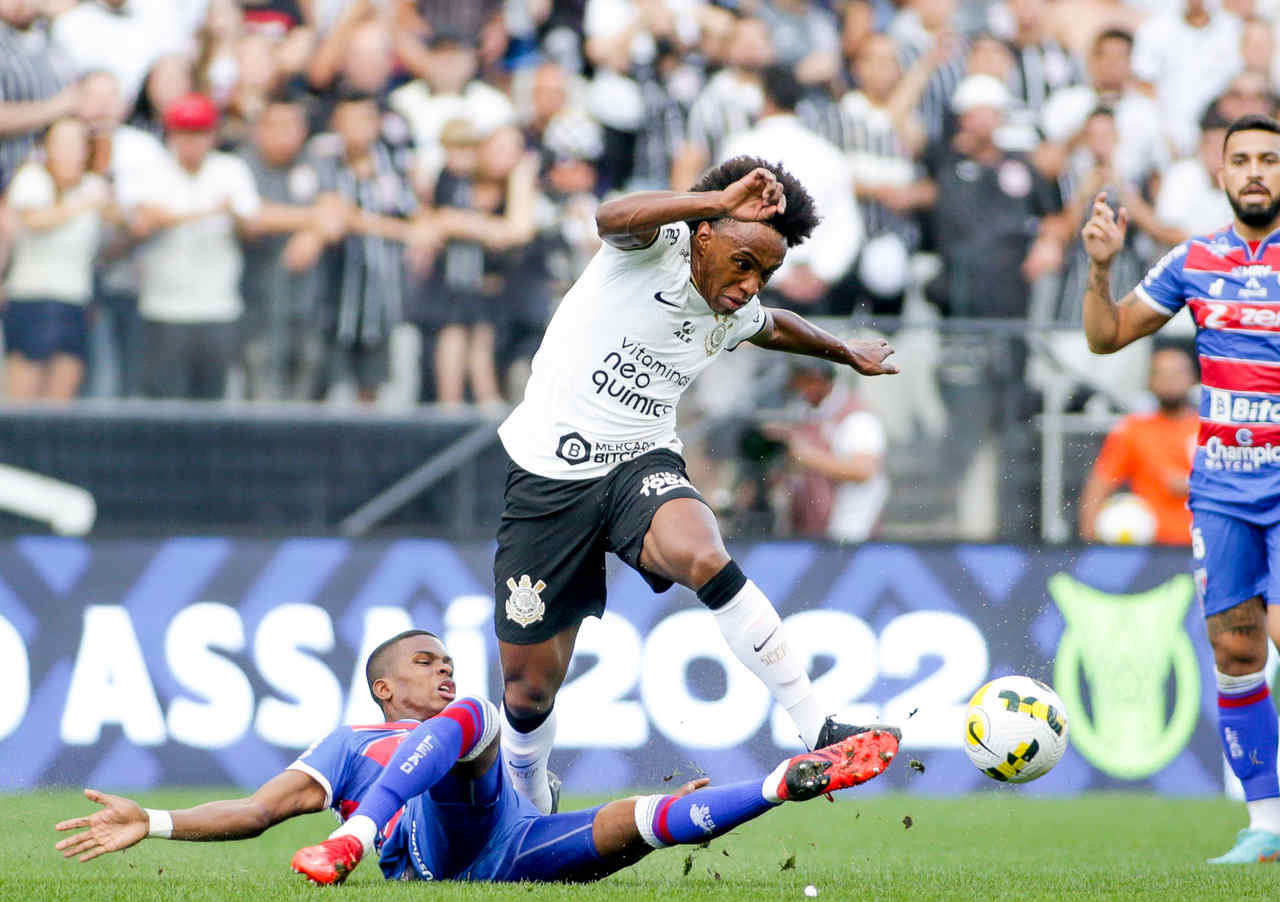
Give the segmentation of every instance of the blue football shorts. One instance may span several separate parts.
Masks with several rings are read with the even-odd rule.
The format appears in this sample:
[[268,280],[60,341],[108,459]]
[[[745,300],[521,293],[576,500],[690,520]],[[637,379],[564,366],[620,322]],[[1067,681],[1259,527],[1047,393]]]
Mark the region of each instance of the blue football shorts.
[[521,818],[488,844],[473,863],[455,879],[464,880],[506,882],[531,881],[573,881],[593,878],[602,861],[593,841],[593,821],[601,806],[562,814]]
[[1218,512],[1193,509],[1192,544],[1196,590],[1206,617],[1221,613],[1255,596],[1261,596],[1266,604],[1280,601],[1280,524],[1264,526]]

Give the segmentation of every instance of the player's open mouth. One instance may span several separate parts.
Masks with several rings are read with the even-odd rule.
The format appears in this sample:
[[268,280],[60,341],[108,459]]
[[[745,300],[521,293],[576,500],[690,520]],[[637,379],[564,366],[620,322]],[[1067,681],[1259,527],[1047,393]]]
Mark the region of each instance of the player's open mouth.
[[438,693],[443,696],[451,700],[455,697],[456,689],[455,684],[451,681],[445,681],[438,686]]

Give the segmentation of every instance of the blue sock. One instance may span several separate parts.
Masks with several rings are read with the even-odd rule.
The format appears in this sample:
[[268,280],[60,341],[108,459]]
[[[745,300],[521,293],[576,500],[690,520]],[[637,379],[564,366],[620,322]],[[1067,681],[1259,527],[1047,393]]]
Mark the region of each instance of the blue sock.
[[1280,722],[1267,686],[1259,672],[1255,686],[1240,686],[1248,678],[1226,678],[1235,684],[1229,693],[1222,688],[1224,681],[1220,674],[1218,699],[1220,736],[1230,767],[1243,784],[1246,800],[1251,801],[1280,796],[1280,782],[1277,775],[1277,745],[1280,740]]
[[412,731],[391,757],[378,779],[364,796],[353,816],[366,816],[381,830],[408,799],[427,792],[457,763],[463,746],[464,732],[458,721],[445,716],[438,716],[425,721]]
[[642,835],[648,844],[656,848],[672,845],[701,843],[721,835],[769,810],[777,803],[767,800],[762,793],[761,781],[757,779],[718,787],[708,787],[682,797],[654,795],[637,800],[636,821]]

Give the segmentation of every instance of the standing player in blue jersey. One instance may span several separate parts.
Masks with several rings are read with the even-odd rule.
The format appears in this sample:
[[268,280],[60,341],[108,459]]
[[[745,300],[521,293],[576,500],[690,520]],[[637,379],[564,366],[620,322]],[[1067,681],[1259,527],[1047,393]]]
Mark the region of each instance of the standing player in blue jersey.
[[1227,129],[1219,181],[1235,213],[1234,223],[1210,235],[1192,238],[1172,249],[1118,305],[1111,300],[1109,265],[1123,244],[1128,214],[1122,207],[1116,216],[1100,194],[1081,236],[1091,262],[1082,318],[1091,350],[1109,354],[1156,330],[1186,304],[1195,318],[1203,387],[1200,405],[1201,422],[1190,485],[1195,578],[1215,659],[1221,740],[1227,759],[1244,786],[1250,821],[1231,850],[1211,862],[1226,863],[1280,860],[1280,783],[1277,778],[1277,746],[1280,724],[1263,675],[1268,653],[1267,605],[1280,603],[1280,122],[1255,114],[1236,120]]
[[84,794],[103,809],[56,824],[59,831],[83,830],[56,845],[65,857],[85,861],[132,846],[146,837],[209,841],[249,838],[288,818],[329,808],[345,823],[326,842],[296,852],[292,867],[317,883],[340,883],[362,859],[376,849],[384,877],[399,879],[501,881],[577,881],[597,879],[632,864],[658,847],[707,842],[787,801],[798,801],[867,781],[882,772],[897,752],[897,737],[887,730],[858,733],[831,747],[789,759],[765,777],[708,789],[706,778],[687,783],[677,793],[620,800],[578,812],[542,816],[510,783],[497,740],[501,715],[487,699],[455,698],[453,663],[440,640],[428,631],[412,630],[393,637],[375,648],[366,665],[367,684],[387,723],[338,727],[248,798],[211,802],[181,811],[147,810],[131,800],[87,789]]

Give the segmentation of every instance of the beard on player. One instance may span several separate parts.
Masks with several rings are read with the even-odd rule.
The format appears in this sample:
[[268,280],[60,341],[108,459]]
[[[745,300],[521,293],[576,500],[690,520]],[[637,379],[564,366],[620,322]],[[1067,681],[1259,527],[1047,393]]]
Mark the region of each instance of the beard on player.
[[1238,221],[1251,228],[1264,228],[1273,223],[1280,214],[1280,197],[1273,196],[1260,181],[1250,180],[1236,196],[1227,191],[1229,202]]

